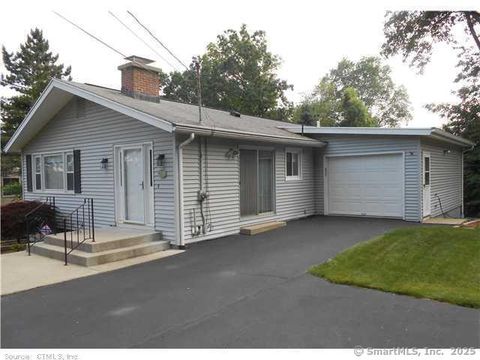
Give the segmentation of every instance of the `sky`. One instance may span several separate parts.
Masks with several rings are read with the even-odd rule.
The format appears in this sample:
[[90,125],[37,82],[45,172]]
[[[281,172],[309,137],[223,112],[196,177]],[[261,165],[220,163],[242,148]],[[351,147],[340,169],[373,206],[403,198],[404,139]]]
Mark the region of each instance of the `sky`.
[[[333,1],[308,1],[304,0],[276,1],[247,0],[227,1],[210,0],[196,1],[179,0],[173,1],[143,1],[105,0],[76,2],[54,1],[9,2],[1,4],[0,41],[10,52],[18,49],[20,43],[24,42],[30,29],[36,27],[42,29],[54,53],[59,53],[61,62],[72,66],[73,81],[95,84],[118,89],[120,85],[120,73],[116,67],[125,62],[121,56],[86,35],[53,13],[57,11],[126,55],[137,55],[158,60],[156,64],[166,72],[173,69],[127,30],[107,12],[112,12],[159,52],[169,63],[177,64],[125,11],[130,10],[187,65],[193,56],[204,53],[207,45],[226,29],[238,29],[244,22],[250,31],[259,30],[266,31],[270,51],[280,56],[283,61],[278,73],[279,77],[294,85],[294,90],[286,94],[291,101],[298,102],[313,89],[321,77],[337,64],[344,56],[355,61],[364,56],[378,55],[384,39],[383,32],[384,15],[387,10],[418,9],[418,1],[389,1],[387,7],[386,2],[337,0]],[[406,86],[412,104],[413,120],[400,126],[417,127],[440,127],[445,121],[424,108],[425,104],[456,101],[451,92],[456,88],[453,81],[457,73],[455,66],[457,61],[455,52],[445,44],[436,47],[431,61],[422,75],[396,57],[385,61],[392,67],[392,76],[396,84]],[[447,1],[436,1],[422,0],[422,9],[450,9]],[[474,2],[457,0],[456,5],[465,8]],[[9,90],[2,88],[0,95],[9,96]],[[0,60],[0,72],[5,72],[4,67]]]

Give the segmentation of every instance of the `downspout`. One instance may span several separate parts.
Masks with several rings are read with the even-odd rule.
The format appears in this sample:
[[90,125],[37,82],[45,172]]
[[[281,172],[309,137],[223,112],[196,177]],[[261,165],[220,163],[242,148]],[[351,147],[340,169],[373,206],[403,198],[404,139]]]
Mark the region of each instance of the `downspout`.
[[194,140],[196,134],[191,133],[188,139],[178,145],[178,164],[179,168],[178,171],[179,177],[178,176],[179,185],[178,183],[179,199],[179,239],[178,248],[185,248],[184,237],[184,209],[183,186],[183,148]]

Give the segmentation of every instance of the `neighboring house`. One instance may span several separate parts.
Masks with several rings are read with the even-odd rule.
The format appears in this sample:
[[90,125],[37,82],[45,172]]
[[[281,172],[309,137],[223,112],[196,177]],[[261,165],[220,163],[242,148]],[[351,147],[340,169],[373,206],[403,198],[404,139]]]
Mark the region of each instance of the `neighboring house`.
[[7,173],[2,173],[1,178],[1,185],[2,189],[4,185],[18,184],[20,181],[20,167],[19,169],[18,167],[11,170]]
[[439,216],[443,212],[458,216],[463,216],[463,152],[473,143],[437,129],[331,128],[299,127],[287,123],[206,108],[202,108],[202,122],[196,106],[164,100],[158,97],[159,81],[157,71],[146,58],[130,57],[128,63],[119,67],[122,73],[122,91],[92,85],[56,80],[51,81],[7,145],[6,151],[22,153],[24,199],[38,199],[54,195],[60,211],[66,212],[73,209],[86,197],[94,199],[96,226],[143,227],[161,231],[165,239],[176,245],[238,233],[242,226],[276,220],[288,220],[317,214],[396,218],[417,222],[428,216]]

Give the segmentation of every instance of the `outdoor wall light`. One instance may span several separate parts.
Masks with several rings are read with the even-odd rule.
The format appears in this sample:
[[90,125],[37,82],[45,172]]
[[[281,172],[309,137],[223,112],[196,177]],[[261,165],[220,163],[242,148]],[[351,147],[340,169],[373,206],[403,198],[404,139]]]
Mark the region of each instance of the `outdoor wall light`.
[[165,154],[159,154],[157,157],[156,162],[157,160],[157,166],[162,167],[165,165]]
[[239,151],[237,149],[231,148],[226,152],[225,157],[228,159],[232,159],[239,156]]
[[165,169],[165,154],[159,154],[156,159],[157,166],[159,167],[159,177],[163,179],[167,177],[167,172]]
[[443,154],[446,155],[451,153],[451,150],[447,149],[445,149],[444,151],[443,149]]
[[108,158],[102,158],[102,159],[100,163],[101,165],[101,169],[102,169],[106,170],[108,167]]

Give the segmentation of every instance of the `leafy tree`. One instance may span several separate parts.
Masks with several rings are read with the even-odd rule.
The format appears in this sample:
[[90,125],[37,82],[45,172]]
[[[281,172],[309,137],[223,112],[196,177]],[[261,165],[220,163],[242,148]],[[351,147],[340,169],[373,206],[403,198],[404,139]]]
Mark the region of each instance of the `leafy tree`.
[[[10,53],[2,46],[2,54],[7,74],[2,77],[1,86],[7,86],[17,94],[7,99],[1,99],[1,116],[2,120],[1,139],[2,150],[19,125],[52,77],[58,78],[69,77],[71,71],[70,67],[65,68],[63,64],[57,64],[59,55],[54,55],[49,50],[49,43],[43,36],[42,31],[37,28],[31,30],[25,43],[20,45],[20,50],[14,53]],[[9,172],[16,168],[20,168],[20,163],[18,155],[4,154],[2,157],[2,173]]]
[[480,13],[473,11],[400,11],[398,12],[388,12],[386,16],[386,21],[384,27],[385,41],[382,47],[383,54],[387,56],[398,55],[402,55],[404,61],[410,60],[410,65],[415,66],[422,70],[430,60],[434,44],[439,43],[446,43],[456,47],[459,43],[453,33],[456,26],[463,26],[466,33],[470,35],[480,51],[480,42],[478,33],[475,29],[476,25],[480,24]]
[[364,104],[371,115],[371,126],[387,126],[392,127],[397,126],[401,122],[407,122],[411,119],[410,106],[408,95],[404,87],[395,85],[391,77],[391,70],[389,66],[383,64],[378,57],[363,57],[357,63],[347,59],[342,59],[337,66],[322,78],[314,91],[304,102],[314,108],[322,124],[334,123],[339,125],[343,111],[343,98],[346,88],[354,88],[358,96]]
[[[416,11],[412,12],[403,11],[387,13],[384,31],[386,39],[382,48],[383,54],[387,56],[400,55],[413,66],[422,71],[431,58],[435,43],[442,43],[449,44],[456,51],[459,60],[457,66],[459,71],[454,81],[459,87],[455,90],[459,101],[449,104],[431,104],[426,107],[449,120],[443,129],[471,140],[476,144],[480,143],[480,74],[480,42],[479,38],[480,18],[480,13],[473,11]],[[473,150],[465,153],[464,164],[465,185],[464,190],[466,215],[473,216],[480,216],[480,146],[477,145]],[[469,41],[460,41],[456,35],[457,28],[462,28],[468,37]]]
[[[242,25],[239,31],[229,30],[218,36],[216,42],[208,44],[206,53],[201,56],[201,69],[202,99],[203,105],[228,110],[235,110],[245,114],[283,119],[290,114],[291,105],[286,97],[285,92],[294,87],[285,81],[278,78],[276,73],[281,63],[280,58],[268,51],[266,37],[263,31],[248,32],[246,25]],[[189,69],[183,72],[172,72],[162,88],[164,96],[169,99],[177,100],[189,103],[197,103],[197,86],[195,68],[193,61]]]
[[433,111],[438,113],[443,117],[449,119],[448,123],[444,127],[444,129],[456,135],[469,139],[477,144],[473,149],[467,150],[464,154],[464,196],[465,214],[476,217],[480,216],[480,145],[480,108],[480,104],[478,98],[472,98],[472,92],[470,88],[466,87],[459,91],[460,100],[458,104],[449,104],[429,105],[428,108]]

